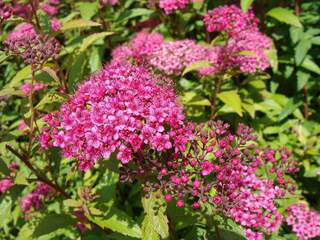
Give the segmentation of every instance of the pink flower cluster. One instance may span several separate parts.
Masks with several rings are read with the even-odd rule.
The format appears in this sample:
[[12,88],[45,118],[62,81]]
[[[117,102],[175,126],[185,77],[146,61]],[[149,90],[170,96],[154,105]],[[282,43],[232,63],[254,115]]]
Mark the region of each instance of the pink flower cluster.
[[253,32],[241,32],[226,41],[226,45],[212,46],[208,46],[197,44],[192,40],[180,40],[165,42],[162,36],[157,33],[140,32],[127,44],[121,45],[112,52],[113,61],[127,61],[132,59],[138,64],[143,64],[157,69],[168,75],[178,75],[182,73],[185,68],[198,61],[206,61],[210,63],[211,67],[204,67],[197,70],[200,75],[209,75],[230,69],[238,69],[243,72],[249,73],[257,71],[257,69],[265,70],[269,66],[269,62],[264,50],[272,48],[272,43],[270,39],[258,31]]
[[1,0],[0,3],[0,22],[7,19],[11,17],[12,13],[12,9],[11,5],[5,2],[4,2]]
[[34,84],[29,83],[25,83],[20,86],[20,90],[22,91],[24,95],[28,95],[30,92],[32,88],[32,90],[33,92],[42,90],[43,89],[47,87],[48,85],[49,84],[41,83],[32,83]]
[[119,3],[119,0],[100,0],[100,4],[103,6],[105,6],[109,5],[113,6]]
[[222,50],[224,53],[222,59],[223,69],[232,68],[238,68],[243,72],[252,73],[259,69],[264,70],[269,67],[269,61],[265,53],[265,50],[272,50],[272,40],[260,32],[257,26],[258,20],[254,15],[252,11],[245,13],[235,5],[230,6],[223,6],[215,8],[207,13],[204,18],[204,22],[208,32],[223,31],[227,33],[226,39],[226,43]]
[[46,184],[41,182],[39,182],[34,190],[23,197],[20,202],[20,206],[22,210],[24,213],[28,213],[33,209],[37,209],[41,208],[43,201],[44,201],[48,198],[50,194],[54,192],[54,189]]
[[164,10],[167,15],[170,14],[175,11],[179,9],[183,9],[188,5],[190,1],[188,0],[159,0],[159,7]]
[[224,68],[239,68],[241,72],[254,73],[258,69],[264,70],[270,66],[268,58],[265,53],[265,50],[272,50],[272,40],[258,31],[243,31],[228,40],[224,49],[226,58],[225,64]]
[[4,178],[0,180],[0,194],[1,194],[5,193],[8,189],[12,187],[14,184],[11,178]]
[[204,17],[204,23],[206,27],[208,32],[221,31],[225,31],[231,36],[237,35],[239,32],[246,31],[255,30],[257,29],[257,25],[259,21],[254,15],[252,11],[244,12],[239,8],[234,5],[226,6],[221,6],[207,12]]
[[305,240],[312,239],[318,236],[320,236],[320,214],[317,212],[313,210],[309,210],[306,204],[300,203],[296,204],[294,204],[287,208],[288,216],[286,220],[287,224],[291,226],[293,231],[297,236],[299,240]]
[[154,51],[150,59],[150,64],[154,67],[169,75],[173,74],[180,75],[183,69],[193,63],[204,59],[207,54],[208,50],[204,46],[198,45],[192,40],[176,40],[178,41],[167,42],[163,43],[158,50]]
[[10,173],[6,176],[4,178],[0,179],[0,194],[3,194],[14,185],[13,178],[15,177],[16,173],[16,172],[19,168],[18,164],[15,162],[14,162],[10,164],[8,168],[10,171]]
[[41,136],[40,141],[43,148],[51,146],[61,148],[64,157],[74,157],[78,159],[80,169],[85,171],[92,167],[97,160],[101,158],[108,159],[113,152],[117,152],[117,157],[124,165],[132,160],[133,156],[146,149],[150,149],[160,152],[165,152],[172,149],[176,151],[184,151],[186,142],[192,137],[184,127],[184,117],[181,106],[177,102],[175,92],[168,86],[160,86],[162,79],[152,75],[144,68],[121,63],[114,63],[104,67],[101,71],[79,86],[77,92],[71,97],[67,103],[63,104],[59,112],[48,115],[44,118],[50,128],[45,128]]
[[162,44],[163,44],[164,40],[162,35],[158,33],[149,33],[142,31],[135,35],[135,37],[127,44],[121,45],[113,50],[112,55],[114,61],[122,62],[126,62],[132,58],[138,62],[146,63],[150,57],[155,51],[159,49]]

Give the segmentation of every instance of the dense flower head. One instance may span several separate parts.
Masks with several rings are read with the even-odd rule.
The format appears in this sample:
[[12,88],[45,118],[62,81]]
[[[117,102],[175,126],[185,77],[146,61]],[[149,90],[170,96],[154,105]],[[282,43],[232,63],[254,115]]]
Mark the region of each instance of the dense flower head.
[[208,32],[220,31],[224,31],[232,36],[238,34],[239,32],[252,30],[256,30],[257,28],[258,19],[256,19],[252,11],[244,12],[241,9],[234,5],[229,5],[231,6],[225,5],[227,6],[221,6],[209,11],[204,15],[204,21],[206,28]]
[[159,7],[164,10],[166,14],[170,14],[175,11],[179,9],[183,9],[187,6],[190,1],[188,0],[160,0],[159,3]]
[[130,163],[134,154],[150,148],[154,151],[163,152],[173,148],[177,151],[183,151],[190,136],[183,128],[184,124],[184,117],[181,106],[177,102],[176,95],[170,86],[160,86],[158,80],[161,79],[149,73],[145,68],[121,63],[113,63],[106,66],[98,73],[90,77],[88,81],[81,84],[76,92],[66,103],[61,106],[60,111],[46,116],[45,120],[50,127],[44,130],[41,137],[41,145],[45,148],[51,146],[61,148],[64,157],[74,157],[78,159],[80,169],[85,171],[92,167],[99,158],[109,158],[111,153],[116,152],[119,160],[124,164]]
[[148,197],[150,191],[160,190],[164,194],[166,202],[175,199],[178,207],[184,207],[186,202],[191,205],[195,210],[204,207],[204,203],[210,203],[214,205],[216,210],[231,218],[242,226],[246,231],[248,239],[260,239],[262,232],[273,232],[281,225],[283,217],[277,209],[277,205],[275,200],[284,196],[286,188],[279,185],[271,179],[265,179],[256,172],[260,168],[264,169],[265,165],[268,160],[265,156],[268,150],[259,149],[255,142],[256,138],[252,129],[242,124],[239,125],[236,133],[232,133],[229,128],[229,125],[220,121],[214,122],[211,121],[207,124],[201,124],[193,128],[193,138],[189,143],[188,151],[172,157],[174,161],[170,160],[165,164],[158,165],[160,175],[157,176],[158,182],[147,181],[143,190]]
[[40,4],[40,8],[46,13],[50,16],[56,15],[58,13],[58,9],[54,6],[53,6],[48,3],[43,2],[41,3]]
[[224,45],[208,46],[195,43],[195,41],[187,39],[183,40],[168,41],[164,41],[163,36],[158,33],[139,32],[128,44],[123,44],[113,50],[112,55],[114,61],[126,62],[132,60],[137,64],[147,65],[155,69],[159,70],[167,75],[180,75],[185,68],[198,61],[204,61],[209,62],[210,66],[197,69],[197,72],[201,75],[210,75],[231,69],[235,69],[247,73],[252,73],[258,70],[265,70],[269,65],[269,60],[264,51],[272,49],[272,40],[257,30],[251,31],[240,32],[228,39]]
[[272,40],[260,32],[258,31],[242,31],[228,40],[227,41],[224,51],[225,51],[225,64],[224,68],[239,68],[241,72],[246,72],[251,73],[256,72],[257,69],[264,70],[269,67],[269,62],[268,58],[265,53],[266,50],[272,50]]
[[37,34],[33,26],[27,23],[24,23],[17,26],[14,31],[10,33],[8,37],[4,43],[8,52],[12,54],[20,56],[24,61],[27,64],[31,65],[33,69],[36,69],[44,63],[50,58],[52,58],[56,56],[60,49],[60,44],[56,39],[52,38],[47,35],[41,35]]
[[141,31],[133,37],[131,41],[127,44],[122,45],[117,48],[114,49],[112,53],[113,61],[118,61],[125,62],[129,60],[132,58],[137,61],[145,63],[154,52],[155,51],[160,48],[160,47],[164,41],[163,37],[161,34],[157,33],[149,33],[145,31]]
[[32,88],[32,90],[33,92],[42,90],[43,89],[47,87],[48,85],[49,84],[41,83],[25,83],[20,86],[20,90],[24,93],[22,94],[28,95],[30,92]]
[[287,224],[291,226],[293,231],[297,236],[299,240],[305,240],[312,239],[318,236],[320,236],[320,214],[317,212],[308,208],[306,204],[302,203],[292,204],[288,209],[287,207],[288,216],[286,219]]
[[204,59],[207,54],[207,48],[201,45],[196,44],[194,41],[190,40],[176,40],[178,41],[164,42],[158,50],[154,51],[150,59],[150,64],[154,67],[160,70],[169,75],[174,74],[181,74],[184,68],[195,62],[199,61]]
[[42,204],[50,195],[52,193],[55,191],[53,188],[46,184],[39,181],[35,189],[34,190],[23,197],[20,202],[20,206],[23,212],[26,213],[30,212],[33,209],[37,209],[41,208]]

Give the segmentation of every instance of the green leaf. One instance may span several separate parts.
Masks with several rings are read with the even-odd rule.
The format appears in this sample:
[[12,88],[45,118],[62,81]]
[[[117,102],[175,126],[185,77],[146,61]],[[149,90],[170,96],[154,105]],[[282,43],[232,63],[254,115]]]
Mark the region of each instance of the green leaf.
[[68,199],[67,199],[63,201],[63,205],[67,206],[68,207],[76,208],[77,207],[81,207],[82,203],[80,200]]
[[307,83],[310,78],[310,74],[300,70],[298,71],[297,72],[297,90],[300,91]]
[[8,85],[5,86],[11,87],[15,87],[21,83],[21,81],[27,78],[29,78],[31,77],[32,69],[31,71],[31,66],[27,66],[25,67],[19,71],[17,73],[11,80]]
[[234,110],[239,116],[242,116],[242,104],[241,99],[237,92],[235,91],[226,91],[218,94],[217,97],[228,106]]
[[315,36],[317,37],[313,37],[312,40],[312,44],[316,45],[320,45],[320,36]]
[[312,43],[310,38],[303,38],[298,44],[295,48],[295,57],[296,65],[300,65],[306,56],[308,52],[311,48],[312,47]]
[[77,5],[80,11],[81,16],[83,19],[90,20],[93,16],[97,14],[99,10],[99,2],[97,1],[93,2],[81,2],[77,3]]
[[310,56],[307,56],[302,63],[301,66],[302,67],[312,72],[316,73],[320,75],[320,67],[312,60]]
[[280,114],[278,118],[278,121],[281,121],[294,112],[301,104],[300,102],[295,102],[294,99],[290,99],[283,108],[283,110]]
[[12,217],[11,212],[11,200],[9,199],[4,199],[6,200],[2,200],[0,206],[0,229],[2,229],[6,226],[8,222],[10,222]]
[[44,33],[48,34],[49,33],[52,31],[51,26],[51,21],[49,15],[41,11],[39,15],[39,20],[41,28],[42,30],[43,28]]
[[182,76],[183,76],[189,72],[196,70],[198,70],[202,68],[211,67],[211,64],[207,61],[197,61],[186,67],[182,74]]
[[45,110],[45,111],[57,109],[60,105],[62,103],[67,99],[66,96],[60,93],[47,93],[40,101],[35,107],[36,109],[41,110]]
[[70,92],[73,92],[77,83],[81,81],[83,76],[85,67],[87,60],[85,52],[80,52],[76,57],[76,58],[73,65],[71,66],[69,75],[68,86]]
[[65,228],[71,225],[76,224],[77,221],[69,215],[65,214],[48,214],[41,219],[39,223],[36,227],[33,233],[33,237],[40,237],[40,236],[48,234],[62,228]]
[[101,24],[99,23],[84,19],[75,19],[77,20],[72,20],[67,22],[64,24],[63,25],[60,30],[63,31],[65,31],[73,29],[82,28],[91,27],[100,26]]
[[293,43],[295,44],[300,40],[301,40],[304,34],[303,30],[304,29],[300,27],[296,27],[292,26],[291,28],[290,26],[290,36]]
[[102,32],[100,33],[96,33],[92,34],[84,39],[80,47],[80,51],[85,51],[89,46],[93,44],[100,39],[106,38],[105,37],[113,34],[113,32]]
[[299,18],[295,15],[294,15],[292,11],[286,8],[278,7],[272,9],[265,15],[267,15],[278,20],[284,23],[298,27],[302,28],[302,25],[299,20]]
[[272,68],[273,72],[277,72],[278,70],[278,57],[277,50],[274,43],[272,44],[272,48],[270,51],[269,49],[265,50],[265,53],[268,58],[269,61]]
[[189,106],[209,106],[211,105],[209,100],[204,98],[196,93],[194,92],[185,92],[181,99],[182,103]]
[[158,233],[154,230],[153,225],[152,218],[148,216],[146,216],[143,221],[142,224],[142,240],[160,240],[160,237]]
[[137,238],[141,238],[141,230],[139,226],[132,218],[122,211],[114,207],[112,207],[108,213],[107,215],[97,216],[87,216],[90,220],[98,225],[103,228],[112,230],[112,231],[120,233],[124,235],[126,235]]
[[141,8],[134,8],[136,9],[131,9],[126,11],[121,14],[120,15],[116,20],[116,21],[120,23],[136,17],[143,16],[150,16],[154,11],[149,9]]
[[253,0],[241,0],[240,4],[241,6],[241,10],[242,8],[243,12],[247,12],[253,2]]
[[10,171],[7,166],[5,162],[0,158],[0,172],[5,175],[7,175],[11,172]]
[[166,204],[161,196],[161,198],[156,198],[156,193],[152,193],[151,195],[150,193],[150,198],[142,198],[142,204],[144,209],[145,215],[146,213],[143,223],[143,231],[142,233],[143,239],[160,239],[158,238],[153,238],[156,234],[157,233],[160,237],[161,235],[161,239],[165,239],[169,237],[169,233],[168,220],[166,214],[165,215],[166,209]]
[[90,70],[91,73],[95,72],[101,68],[102,64],[102,57],[103,57],[101,53],[102,53],[102,49],[99,47],[93,47],[91,51],[89,60]]
[[24,185],[28,185],[28,182],[26,178],[22,172],[18,172],[15,177],[15,181],[14,182],[15,184]]

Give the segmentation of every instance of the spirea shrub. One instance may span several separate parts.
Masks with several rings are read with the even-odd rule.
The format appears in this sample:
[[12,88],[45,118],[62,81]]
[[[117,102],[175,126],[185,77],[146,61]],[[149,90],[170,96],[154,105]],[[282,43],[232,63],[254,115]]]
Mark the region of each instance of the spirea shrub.
[[[0,1],[0,75],[2,80],[0,94],[1,123],[0,128],[0,239],[187,239],[245,239],[252,240],[275,239],[314,239],[320,236],[320,219],[318,201],[318,188],[313,186],[319,179],[319,129],[317,109],[318,78],[317,56],[309,51],[313,45],[318,45],[317,17],[297,16],[302,12],[311,11],[308,4],[295,1],[295,14],[283,7],[268,9],[273,3],[261,3],[257,1],[232,1],[232,5],[222,5],[219,1],[177,0],[126,1],[122,0],[72,1],[54,0]],[[277,21],[293,25],[290,29],[276,29]],[[308,26],[301,27],[300,19],[307,22]],[[284,45],[290,37],[291,44]]]

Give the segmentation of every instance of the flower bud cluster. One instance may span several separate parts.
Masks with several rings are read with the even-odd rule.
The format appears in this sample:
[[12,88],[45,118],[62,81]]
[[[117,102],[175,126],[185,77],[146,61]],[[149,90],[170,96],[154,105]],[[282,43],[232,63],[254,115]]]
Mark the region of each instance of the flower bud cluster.
[[27,194],[22,198],[20,202],[20,206],[22,210],[24,213],[28,213],[34,209],[34,210],[42,208],[41,207],[43,202],[49,198],[51,193],[54,193],[55,191],[53,188],[46,184],[39,181],[35,189],[31,192]]
[[261,167],[264,169],[265,163],[269,160],[265,157],[266,153],[258,148],[255,142],[256,138],[253,134],[253,130],[242,124],[239,125],[236,133],[232,134],[228,125],[220,121],[215,122],[209,122],[208,125],[201,124],[194,129],[194,139],[190,141],[186,152],[181,155],[177,154],[170,156],[166,164],[157,164],[159,174],[154,181],[147,181],[144,186],[143,190],[148,197],[150,191],[160,190],[164,194],[166,202],[175,199],[177,207],[182,207],[186,204],[190,204],[195,210],[203,208],[205,203],[209,203],[213,205],[217,211],[231,218],[245,228],[248,239],[262,239],[263,235],[262,232],[273,232],[281,225],[283,217],[277,209],[276,199],[284,197],[285,189],[277,185],[272,179],[265,179],[257,174],[257,169]]
[[24,60],[25,64],[31,65],[33,69],[37,70],[40,66],[44,64],[48,59],[56,57],[56,56],[60,50],[60,46],[59,42],[55,39],[51,38],[47,35],[40,35],[36,33],[32,25],[27,23],[24,23],[17,26],[14,31],[10,33],[7,39],[4,43],[8,52],[12,54],[20,56]]
[[299,240],[305,240],[312,239],[318,236],[320,236],[320,214],[317,212],[313,210],[308,209],[307,205],[303,203],[297,203],[299,204],[294,204],[287,208],[288,217],[286,219],[287,224],[291,226],[293,231],[297,236]]

